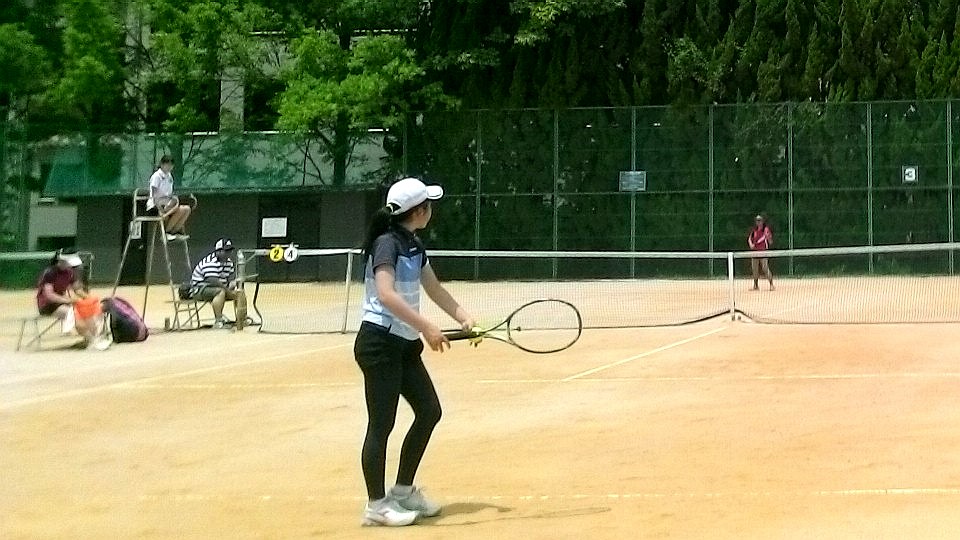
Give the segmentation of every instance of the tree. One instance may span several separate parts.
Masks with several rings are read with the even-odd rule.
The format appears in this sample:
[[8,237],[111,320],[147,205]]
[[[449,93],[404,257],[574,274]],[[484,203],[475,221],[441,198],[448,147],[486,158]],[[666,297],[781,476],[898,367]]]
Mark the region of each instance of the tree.
[[677,104],[695,104],[709,98],[715,79],[709,59],[690,37],[685,36],[674,40],[668,48],[668,62],[666,76],[669,94],[673,102]]
[[569,36],[579,29],[583,21],[596,19],[625,8],[625,0],[554,0],[547,2],[532,0],[520,0],[513,2],[513,9],[519,16],[521,22],[514,39],[518,45],[530,45],[549,40],[558,36]]
[[14,24],[0,24],[0,72],[5,74],[0,80],[0,251],[17,247],[17,235],[25,208],[24,203],[28,189],[37,187],[27,185],[27,179],[8,170],[6,145],[13,131],[7,119],[24,116],[34,96],[43,91],[49,81],[50,69],[45,52],[37,45],[29,32]]
[[421,13],[410,35],[410,45],[416,52],[418,60],[428,72],[428,80],[440,83],[446,93],[457,98],[464,107],[478,108],[504,106],[523,106],[529,102],[533,80],[529,70],[536,68],[539,51],[531,47],[514,48],[513,38],[519,26],[519,19],[511,11],[511,0],[461,0],[456,2],[431,2],[429,9]]
[[243,182],[254,176],[237,150],[243,147],[243,94],[245,81],[261,79],[264,73],[276,72],[283,55],[281,45],[269,35],[263,35],[262,31],[278,25],[275,15],[256,3],[239,0],[138,0],[140,19],[131,24],[141,31],[132,35],[133,63],[137,68],[130,81],[139,118],[145,128],[158,133],[166,149],[162,152],[171,154],[180,168],[182,178],[188,178],[195,188],[210,187],[213,180],[222,178],[229,182]]
[[10,110],[20,108],[19,114],[25,113],[28,101],[45,90],[51,81],[51,67],[46,52],[36,42],[32,34],[18,25],[12,24],[0,24],[0,73],[5,74],[0,80],[0,115],[6,119]]
[[411,111],[414,104],[435,104],[443,101],[437,85],[423,84],[424,70],[416,61],[412,50],[407,48],[400,37],[391,35],[370,35],[355,40],[351,47],[344,47],[337,35],[328,31],[307,32],[292,44],[290,67],[284,70],[283,77],[286,86],[279,100],[279,127],[306,136],[305,159],[311,159],[309,148],[311,139],[318,141],[324,151],[322,156],[333,164],[332,186],[345,186],[350,156],[357,144],[370,138],[370,128],[397,128],[405,115]]
[[64,0],[62,7],[65,22],[63,67],[56,83],[48,93],[49,103],[61,118],[61,122],[72,121],[76,127],[87,126],[92,124],[111,125],[124,125],[129,118],[127,104],[124,95],[124,85],[127,75],[123,63],[122,49],[124,29],[115,5],[109,0]]

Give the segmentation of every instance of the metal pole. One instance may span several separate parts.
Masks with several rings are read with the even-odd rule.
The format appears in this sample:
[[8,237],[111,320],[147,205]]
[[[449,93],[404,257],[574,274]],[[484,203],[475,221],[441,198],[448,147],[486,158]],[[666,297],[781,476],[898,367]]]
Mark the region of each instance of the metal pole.
[[[7,171],[8,134],[7,121],[5,118],[0,118],[0,186],[5,186],[9,178]],[[14,215],[13,210],[13,199],[8,197],[6,189],[0,188],[0,212],[6,210],[11,217]],[[4,226],[11,227],[11,232],[16,233],[12,219],[6,223],[0,215],[0,227]],[[14,245],[5,247],[20,248],[16,243],[16,235],[14,238]],[[17,208],[19,211],[19,202]]]
[[343,320],[341,329],[341,333],[346,333],[350,309],[350,300],[352,279],[353,261],[354,252],[349,250],[346,254],[347,260],[345,282],[345,292],[346,296],[344,304],[345,306]]
[[[480,246],[481,206],[482,178],[483,146],[481,112],[477,111],[476,115],[477,141],[475,156],[476,162],[476,182],[475,205],[474,249],[479,250]],[[479,267],[479,258],[474,258],[474,279],[479,279],[480,268]]]
[[[710,105],[708,111],[708,220],[708,251],[713,252],[715,248],[715,157],[715,105]],[[711,257],[709,261],[709,274],[712,278],[714,274],[714,261]]]
[[[788,246],[791,250],[795,248],[794,239],[794,229],[795,225],[794,214],[795,210],[794,205],[794,166],[795,166],[793,149],[794,137],[794,133],[793,112],[794,106],[792,103],[788,105],[788,137],[787,144],[788,166]],[[788,261],[788,273],[792,276],[794,272],[794,258],[790,257]]]
[[402,170],[405,175],[409,174],[408,163],[409,142],[408,139],[408,128],[410,117],[407,115],[402,125]]
[[[637,171],[636,147],[637,141],[637,122],[636,107],[631,107],[631,115],[630,160],[631,158],[630,171]],[[636,251],[636,191],[630,191],[630,251]],[[636,258],[630,258],[630,278],[636,277]]]
[[[36,246],[31,245],[30,234],[31,192],[27,189],[26,178],[26,146],[24,139],[28,130],[24,124],[19,133],[16,155],[16,164],[12,166],[8,165],[7,174],[15,170],[17,175],[17,186],[15,222],[13,225],[14,245],[18,250],[26,251]],[[5,135],[10,149],[14,148],[13,142],[9,140],[13,130],[9,130]],[[4,161],[8,161],[12,158],[7,154]],[[6,174],[3,178],[3,183],[9,179]],[[11,103],[14,98],[11,94]]]
[[[553,251],[559,250],[558,231],[559,216],[558,218],[559,193],[559,110],[554,108],[553,125],[553,223],[553,229],[552,233],[553,239]],[[552,278],[556,280],[558,273],[558,258],[552,258]]]
[[731,320],[735,320],[736,313],[735,294],[734,265],[734,256],[733,252],[727,252],[727,259],[728,279],[729,287],[729,303]]
[[145,313],[148,299],[150,283],[152,279],[152,266],[154,255],[154,244],[155,238],[158,234],[163,235],[165,232],[162,225],[162,220],[149,225],[149,239],[147,245],[145,276],[143,302],[141,318],[145,318]]
[[[953,160],[952,156],[953,152],[952,127],[952,101],[947,99],[946,106],[946,148],[947,170],[947,184],[948,242],[954,242],[954,211],[953,188]],[[954,250],[949,250],[948,255],[949,271],[950,275],[954,275]]]
[[[866,106],[867,156],[867,209],[868,245],[872,246],[874,242],[873,211],[873,152],[872,147],[873,143],[872,132],[872,104],[868,102]],[[874,270],[874,260],[872,252],[868,257],[868,271],[871,275]]]

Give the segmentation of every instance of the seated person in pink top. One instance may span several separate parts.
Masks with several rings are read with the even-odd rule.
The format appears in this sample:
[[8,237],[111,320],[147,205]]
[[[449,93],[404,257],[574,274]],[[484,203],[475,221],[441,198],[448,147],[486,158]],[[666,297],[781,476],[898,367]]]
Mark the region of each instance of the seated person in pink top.
[[37,282],[36,301],[39,314],[53,316],[62,321],[62,332],[67,335],[74,329],[89,343],[94,343],[98,330],[94,320],[83,319],[77,320],[75,316],[74,305],[79,299],[87,297],[81,276],[82,261],[74,250],[57,250],[49,265],[41,274]]

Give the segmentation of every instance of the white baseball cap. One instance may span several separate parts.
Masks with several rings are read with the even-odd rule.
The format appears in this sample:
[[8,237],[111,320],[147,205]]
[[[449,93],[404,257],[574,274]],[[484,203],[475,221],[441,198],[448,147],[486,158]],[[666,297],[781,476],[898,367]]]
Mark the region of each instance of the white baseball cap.
[[234,249],[233,245],[230,239],[222,238],[216,241],[215,250],[229,251]]
[[443,188],[438,185],[426,185],[419,179],[410,177],[398,181],[391,186],[386,197],[386,201],[387,205],[391,206],[393,215],[398,215],[408,211],[429,199],[434,200],[440,199],[443,195]]
[[81,259],[76,252],[67,252],[60,250],[57,254],[58,260],[66,262],[72,267],[77,267],[83,264]]

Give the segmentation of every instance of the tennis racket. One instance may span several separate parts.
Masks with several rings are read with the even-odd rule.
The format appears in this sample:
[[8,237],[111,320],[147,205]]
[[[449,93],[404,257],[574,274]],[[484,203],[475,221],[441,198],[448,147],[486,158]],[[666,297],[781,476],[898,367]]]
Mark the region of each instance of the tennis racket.
[[444,335],[451,341],[469,339],[476,345],[483,339],[492,339],[512,345],[526,352],[542,354],[562,351],[573,345],[579,338],[582,332],[582,317],[574,305],[566,301],[554,299],[539,299],[524,304],[511,313],[504,321],[489,329],[477,328],[471,331],[457,330],[444,331]]

